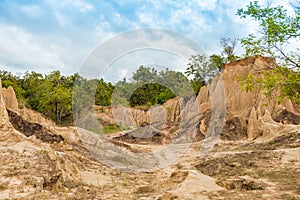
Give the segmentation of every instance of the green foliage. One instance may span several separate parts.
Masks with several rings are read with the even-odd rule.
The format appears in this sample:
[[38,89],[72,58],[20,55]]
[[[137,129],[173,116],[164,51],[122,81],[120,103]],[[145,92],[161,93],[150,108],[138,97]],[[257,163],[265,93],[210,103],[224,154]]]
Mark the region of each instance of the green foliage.
[[208,57],[204,54],[200,55],[191,55],[190,61],[185,72],[186,75],[192,77],[192,79],[190,82],[194,90],[195,94],[197,94],[202,86],[204,86],[210,79],[214,77],[221,72],[225,65],[226,64],[237,59],[239,57],[235,55],[235,53],[236,39],[226,38],[221,38],[220,43],[221,49],[222,47],[221,53],[220,55],[216,54],[213,54]]
[[[193,88],[195,93],[197,94],[202,86],[212,78],[216,76],[220,71],[220,66],[219,66],[215,63],[211,63],[209,59],[203,54],[201,55],[192,55],[190,59],[191,62],[189,63],[185,73],[188,76],[192,76],[192,79],[191,84]],[[216,56],[218,55],[214,55],[211,60],[221,61],[223,60]]]
[[289,44],[299,41],[300,33],[300,9],[295,6],[294,15],[288,15],[287,10],[282,7],[284,6],[270,7],[263,7],[259,5],[257,1],[254,1],[249,4],[246,9],[239,9],[237,15],[243,18],[250,17],[259,23],[260,27],[260,33],[258,36],[251,34],[247,37],[242,39],[241,42],[245,50],[245,56],[251,56],[262,55],[276,57],[281,65],[277,66],[270,66],[270,69],[263,71],[261,77],[248,76],[242,81],[245,89],[248,90],[252,90],[256,88],[261,88],[268,97],[276,96],[279,102],[286,98],[290,99],[295,103],[300,105],[300,59],[299,48],[295,50],[288,50]]
[[104,126],[103,128],[103,132],[106,134],[114,133],[122,131],[123,130],[116,125],[107,125],[109,126]]
[[275,56],[280,60],[282,65],[295,67],[300,68],[299,49],[297,51],[299,52],[287,51],[288,45],[291,42],[298,42],[294,39],[299,39],[300,33],[300,9],[295,9],[294,15],[288,15],[287,10],[283,6],[271,7],[267,7],[265,8],[260,5],[255,1],[249,4],[246,9],[240,8],[236,14],[242,18],[250,17],[259,23],[260,29],[260,34],[256,36],[256,35],[251,34],[247,37],[242,39],[241,42],[246,51],[245,56],[253,56],[258,55]]
[[102,79],[98,80],[97,79],[97,84],[95,98],[95,103],[96,105],[107,106],[111,105],[111,97],[114,87],[112,84],[113,83],[107,83]]
[[277,98],[279,104],[281,102],[286,98],[290,99],[295,103],[300,105],[300,73],[293,71],[286,67],[276,67],[276,69],[263,71],[259,77],[256,77],[252,75],[249,75],[241,80],[242,85],[244,90],[248,91],[262,89],[267,97],[273,98]]
[[164,86],[161,85],[156,83],[149,83],[143,85],[133,92],[130,98],[130,106],[135,107],[133,106],[143,105],[147,105],[149,106],[157,104],[162,104],[164,103],[168,100],[174,97],[175,97],[174,93]]
[[134,82],[138,82],[139,84],[139,82],[143,83],[153,81],[155,81],[157,77],[157,70],[153,69],[155,68],[146,67],[142,65],[141,65],[137,71],[133,73],[132,80],[133,78]]
[[[26,106],[41,113],[52,120],[61,125],[72,125],[73,121],[72,103],[79,106],[74,107],[75,116],[79,113],[84,106],[96,104],[99,105],[110,105],[111,101],[111,96],[113,89],[113,85],[110,83],[105,83],[103,79],[97,80],[87,80],[76,74],[69,76],[64,76],[58,71],[54,71],[46,75],[34,72],[26,72],[23,77],[18,77],[7,71],[0,71],[0,78],[1,78],[3,87],[12,86],[14,89],[19,102],[24,102]],[[80,84],[74,84],[75,79]],[[72,99],[73,93],[75,97]],[[76,93],[73,92],[74,89]]]
[[[93,79],[89,80],[82,77],[78,74],[67,76],[62,75],[59,71],[54,71],[45,75],[34,72],[26,72],[23,77],[18,77],[7,71],[0,71],[0,77],[4,87],[12,86],[14,89],[19,102],[23,102],[27,107],[37,111],[61,125],[73,125],[73,119],[78,120],[81,115],[85,115],[92,108],[91,105],[109,106],[113,104],[118,104],[125,105],[129,100],[129,105],[134,106],[138,106],[146,108],[156,104],[162,104],[169,99],[181,94],[186,93],[188,86],[184,81],[177,80],[183,80],[184,76],[179,72],[168,70],[158,72],[153,68],[142,66],[132,75],[132,82],[127,82],[126,79],[115,84],[105,82],[103,79]],[[111,131],[112,127],[108,127],[104,130]],[[170,90],[175,90],[176,94]]]
[[62,123],[62,119],[66,117],[70,117],[72,110],[71,104],[72,102],[72,94],[71,92],[72,88],[69,88],[69,82],[68,84],[69,79],[61,75],[59,71],[56,71],[52,72],[48,75],[46,75],[44,80],[42,84],[44,91],[41,95],[39,110],[39,111],[43,113],[47,116],[52,119],[54,119],[57,124],[61,124]]
[[215,54],[211,55],[209,58],[209,62],[210,60],[211,65],[216,66],[219,71],[223,71],[222,70],[226,63],[227,63],[225,58],[219,55]]
[[181,95],[185,95],[188,91],[189,85],[187,80],[182,73],[173,71],[168,69],[160,71],[159,72],[153,68],[144,66],[140,66],[138,70],[132,74],[132,82],[127,82],[126,79],[115,84],[115,89],[113,95],[113,104],[129,105],[134,107],[145,108],[145,106],[148,108],[156,104],[162,104],[173,97]]

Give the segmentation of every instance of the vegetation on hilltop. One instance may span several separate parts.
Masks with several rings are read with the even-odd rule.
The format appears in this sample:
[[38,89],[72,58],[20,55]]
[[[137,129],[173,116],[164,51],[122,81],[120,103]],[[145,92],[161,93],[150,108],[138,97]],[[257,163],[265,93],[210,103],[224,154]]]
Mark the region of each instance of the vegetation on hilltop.
[[[220,42],[222,50],[219,54],[214,54],[209,56],[203,55],[192,55],[186,70],[185,74],[191,78],[190,85],[182,73],[174,71],[168,69],[160,71],[150,67],[144,66],[140,66],[138,70],[133,73],[130,81],[125,79],[114,84],[106,82],[102,79],[87,80],[78,74],[67,76],[62,75],[58,70],[45,75],[35,72],[27,72],[21,77],[12,74],[6,71],[0,71],[0,76],[4,87],[12,86],[21,105],[24,105],[43,114],[57,123],[61,125],[71,125],[73,121],[72,102],[78,105],[94,104],[104,106],[108,106],[114,104],[128,104],[134,107],[143,107],[146,109],[155,104],[162,104],[169,99],[186,93],[191,85],[195,93],[213,77],[221,71],[226,63],[240,58],[234,52],[237,40],[228,38],[222,38]],[[247,37],[240,40],[241,43],[245,50],[243,57],[262,55],[267,56],[276,57],[279,64],[261,72],[262,76],[258,77],[249,76],[245,78],[243,82],[247,90],[251,90],[255,88],[262,88],[269,97],[276,95],[279,101],[289,97],[295,104],[300,104],[300,57],[299,48],[288,49],[289,45],[299,42],[300,32],[300,6],[294,6],[294,15],[289,15],[286,9],[281,6],[273,7],[263,7],[255,1],[249,4],[246,9],[240,8],[236,14],[242,18],[251,18],[258,22],[260,26],[260,35],[255,35],[251,34]],[[96,95],[92,102],[86,94],[86,90],[91,90],[93,85],[96,90],[88,92]],[[73,99],[74,87],[79,91]],[[79,80],[80,84],[76,85],[74,80]],[[74,110],[75,115],[81,110]],[[281,91],[278,97],[278,91]]]
[[[245,57],[260,55],[278,58],[277,59],[278,65],[272,66],[267,70],[263,71],[261,77],[256,77],[248,76],[244,83],[245,83],[247,89],[262,88],[269,97],[276,96],[280,102],[286,98],[291,99],[295,104],[300,104],[300,49],[299,45],[300,41],[300,6],[295,6],[294,7],[294,14],[288,14],[288,11],[282,6],[270,7],[272,6],[263,7],[256,1],[249,3],[246,9],[239,9],[237,15],[243,18],[251,18],[259,23],[260,30],[260,34],[256,35],[250,34],[248,37],[241,39],[241,43],[245,50]],[[300,5],[300,1],[297,3]],[[278,90],[280,93],[278,96]]]

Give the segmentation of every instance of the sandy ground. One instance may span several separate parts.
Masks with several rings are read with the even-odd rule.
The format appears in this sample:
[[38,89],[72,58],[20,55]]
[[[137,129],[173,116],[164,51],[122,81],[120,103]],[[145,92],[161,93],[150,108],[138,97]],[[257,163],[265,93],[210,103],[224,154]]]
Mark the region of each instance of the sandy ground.
[[[166,167],[151,172],[139,173],[121,171],[107,167],[96,159],[80,144],[67,142],[50,144],[41,142],[34,138],[25,139],[13,144],[0,143],[0,199],[136,199],[144,200],[149,199],[226,199],[256,199],[300,199],[300,193],[300,143],[300,132],[292,134],[283,144],[279,139],[273,141],[256,143],[252,141],[226,142],[219,141],[209,154],[203,158],[199,158],[202,142],[196,142],[178,159]],[[155,145],[138,145],[126,143],[131,148],[145,152],[159,150],[163,146]]]

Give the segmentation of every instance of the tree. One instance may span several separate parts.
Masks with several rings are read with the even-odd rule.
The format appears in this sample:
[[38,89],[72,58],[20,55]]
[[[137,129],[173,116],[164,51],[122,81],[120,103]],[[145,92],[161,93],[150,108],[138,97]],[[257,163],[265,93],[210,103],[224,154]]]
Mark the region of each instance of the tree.
[[220,55],[214,54],[209,57],[210,64],[211,66],[215,66],[219,71],[223,71],[222,70],[227,62],[226,58]]
[[112,97],[113,103],[115,105],[117,104],[134,106],[142,107],[146,109],[153,105],[158,104],[163,104],[168,100],[177,96],[183,96],[189,93],[189,85],[188,81],[184,75],[180,72],[173,71],[168,69],[158,71],[154,68],[149,67],[145,66],[140,66],[132,75],[131,81],[127,83],[126,78],[116,83],[114,89]]
[[220,43],[222,50],[221,54],[223,57],[225,61],[225,63],[228,63],[237,59],[239,57],[235,55],[235,48],[237,43],[237,39],[235,37],[234,39],[228,38],[221,38]]
[[23,75],[22,87],[24,91],[25,105],[30,108],[34,110],[39,111],[39,107],[41,103],[40,101],[44,91],[43,85],[44,77],[42,74],[34,72],[28,73],[30,72],[26,72],[24,76]]
[[70,117],[72,114],[72,106],[71,108],[72,102],[72,88],[69,87],[69,83],[67,78],[65,76],[61,76],[60,72],[58,71],[54,71],[47,75],[46,75],[45,79],[42,84],[43,90],[43,92],[39,102],[40,103],[38,109],[41,112],[53,120],[58,124],[61,124],[64,117]]
[[255,1],[249,4],[246,9],[240,8],[236,14],[242,18],[250,17],[259,23],[260,31],[257,36],[252,34],[241,40],[242,45],[245,49],[245,56],[252,56],[261,55],[275,57],[278,59],[279,65],[270,66],[268,70],[262,72],[262,76],[256,78],[249,76],[245,79],[244,83],[246,83],[246,88],[251,89],[255,86],[263,89],[266,95],[271,96],[281,93],[277,95],[279,102],[286,98],[290,99],[295,103],[300,104],[300,52],[299,48],[295,49],[290,48],[290,44],[299,42],[300,36],[300,8],[294,7],[294,15],[288,15],[287,10],[282,7],[284,6],[270,7],[263,7]]
[[142,82],[155,81],[155,80],[157,77],[157,70],[155,70],[155,68],[146,67],[142,65],[141,65],[137,71],[133,73],[132,78],[135,82]]
[[278,58],[282,66],[286,66],[294,68],[298,70],[300,69],[300,59],[299,48],[295,51],[290,50],[288,49],[291,43],[299,41],[300,33],[300,10],[295,7],[295,11],[294,15],[288,15],[287,10],[282,6],[272,7],[268,7],[264,8],[255,1],[249,4],[245,10],[242,8],[238,10],[237,15],[243,18],[249,17],[253,19],[259,23],[260,29],[258,36],[251,34],[247,37],[242,39],[241,42],[242,45],[245,49],[245,56],[249,56],[262,55],[274,57]]
[[[214,77],[220,72],[220,68],[218,65],[212,64],[208,58],[207,59],[206,55],[202,54],[203,55],[192,55],[190,59],[191,62],[189,63],[187,68],[185,72],[186,75],[191,77],[192,75],[192,79],[191,83],[195,93],[197,94],[202,86],[206,84],[210,79]],[[216,57],[217,56],[213,57],[216,58]]]
[[138,70],[134,72],[132,78],[134,82],[138,88],[134,91],[130,97],[129,102],[131,106],[141,106],[139,105],[149,106],[157,104],[162,104],[171,98],[175,97],[174,93],[169,89],[174,89],[175,85],[179,85],[178,79],[176,79],[176,72],[167,69],[159,72],[154,68],[144,66],[140,66]]
[[111,83],[107,83],[102,79],[98,80],[97,81],[97,85],[95,97],[95,103],[96,105],[107,106],[111,105],[111,97],[114,87]]

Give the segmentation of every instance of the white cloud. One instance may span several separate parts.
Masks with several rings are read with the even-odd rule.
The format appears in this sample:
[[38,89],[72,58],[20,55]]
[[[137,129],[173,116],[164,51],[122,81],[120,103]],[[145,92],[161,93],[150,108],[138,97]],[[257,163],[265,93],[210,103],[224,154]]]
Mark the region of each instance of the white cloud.
[[36,38],[29,33],[15,26],[11,26],[0,24],[0,42],[1,60],[9,65],[24,66],[24,67],[35,66],[37,67],[42,66],[49,67],[54,65],[63,66],[64,63],[59,57],[56,53],[36,43]]
[[[251,32],[257,31],[258,27],[256,22],[250,19],[240,19],[235,15],[238,8],[244,8],[249,4],[250,0],[243,1],[229,0],[193,0],[189,1],[171,0],[152,1],[148,0],[137,2],[132,0],[124,1],[113,1],[119,5],[116,8],[112,2],[98,2],[79,0],[46,0],[46,3],[21,5],[15,4],[21,16],[26,16],[25,20],[16,17],[17,20],[10,20],[10,19],[0,20],[0,63],[9,66],[23,68],[32,67],[32,70],[43,72],[55,69],[59,69],[64,73],[73,73],[78,71],[79,67],[82,62],[97,45],[118,32],[144,27],[159,27],[177,31],[191,38],[200,44],[209,54],[219,52],[219,39],[222,37],[239,37],[248,35]],[[166,38],[162,38],[166,47],[171,46],[184,49],[179,43],[174,42],[172,38]],[[131,45],[132,41],[128,40],[121,43],[117,46],[107,50],[108,53],[120,47]],[[290,6],[288,1],[272,0],[276,6],[278,4]],[[155,45],[160,45],[159,41],[149,40]],[[260,0],[261,5],[268,1],[266,0]],[[126,73],[122,71],[115,72],[121,75]],[[133,9],[128,12],[122,7]],[[173,60],[173,64],[179,61]],[[12,15],[10,10],[8,16]],[[45,23],[50,26],[44,26]]]
[[81,12],[87,12],[91,11],[95,9],[93,5],[92,4],[87,2],[88,1],[80,0],[47,0],[48,4],[53,6],[53,8],[58,8],[56,7],[64,8],[68,7],[77,9],[78,10]]
[[194,42],[179,33],[158,29],[146,29],[142,30],[138,30],[125,32],[112,38],[99,46],[91,53],[89,58],[83,63],[83,67],[80,72],[81,75],[90,78],[94,78],[103,75],[105,79],[114,82],[121,79],[125,76],[129,75],[141,65],[156,65],[184,71],[187,63],[190,56],[200,53],[201,54],[203,50]]
[[64,15],[57,11],[55,11],[54,14],[61,28],[65,28],[66,24],[67,23],[65,18]]
[[89,35],[83,35],[90,40],[76,41],[72,41],[70,38],[59,35],[50,37],[46,37],[36,34],[30,33],[16,26],[0,24],[0,56],[1,64],[5,65],[9,68],[12,68],[14,72],[17,69],[23,69],[20,71],[33,70],[43,73],[58,69],[67,74],[74,73],[79,70],[80,65],[94,47],[110,35],[110,33],[105,32],[98,28],[94,29]]
[[214,10],[216,7],[217,0],[193,0],[192,2],[197,4],[200,8],[207,10]]
[[26,14],[27,16],[36,17],[40,17],[38,16],[42,15],[42,11],[40,7],[36,5],[25,5],[21,7],[20,10]]

